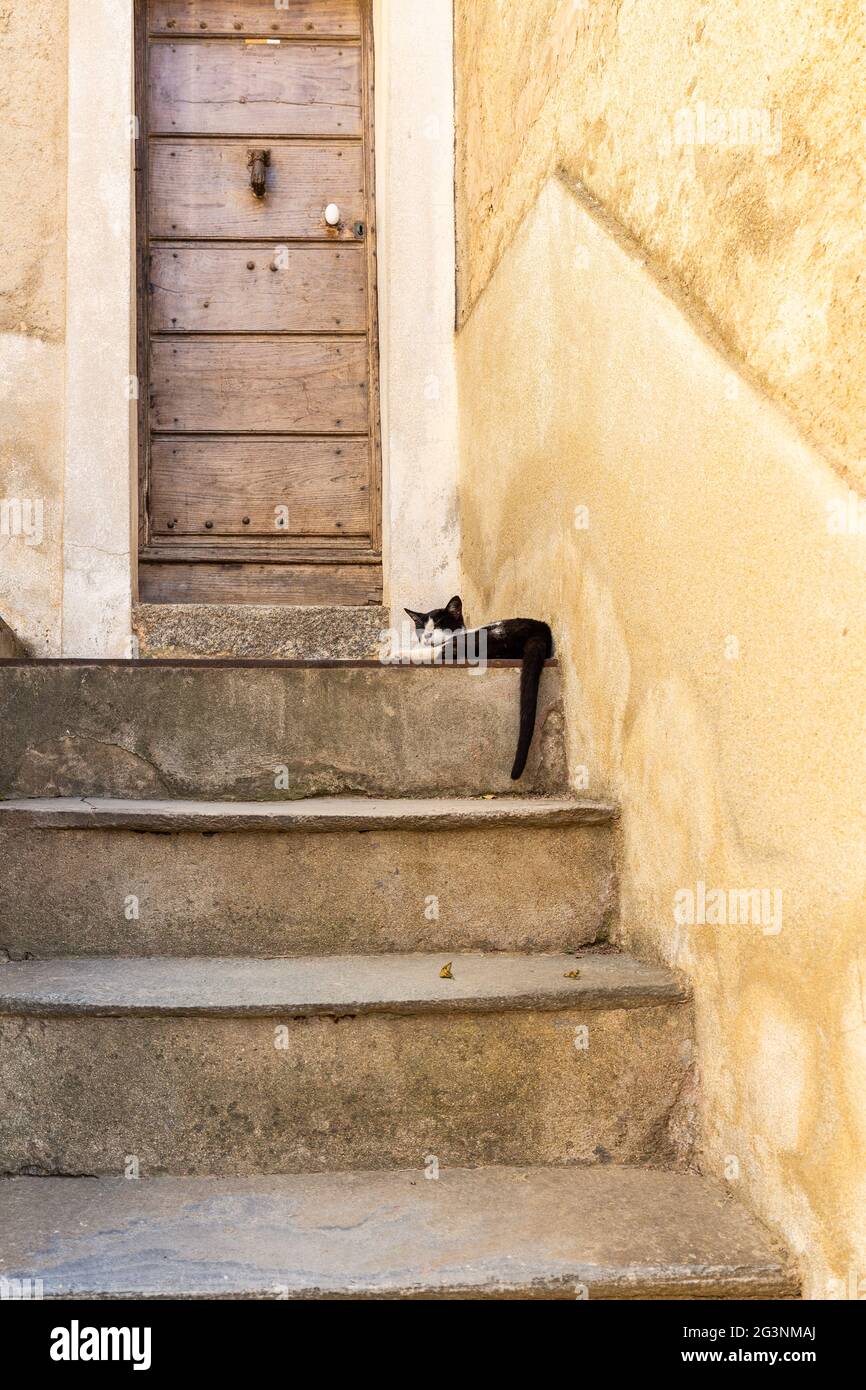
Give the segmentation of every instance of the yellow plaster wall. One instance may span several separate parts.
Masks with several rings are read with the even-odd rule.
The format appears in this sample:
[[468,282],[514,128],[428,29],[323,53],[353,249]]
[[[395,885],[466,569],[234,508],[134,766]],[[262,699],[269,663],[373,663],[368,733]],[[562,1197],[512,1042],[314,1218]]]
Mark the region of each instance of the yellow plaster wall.
[[866,149],[862,95],[866,73],[866,8],[855,0],[454,0],[457,71],[457,168],[460,323],[465,319],[548,176],[557,169],[581,184],[642,244],[709,320],[729,348],[848,477],[866,478],[866,384],[861,345],[866,306],[866,275],[863,270],[863,191]]
[[[857,495],[682,312],[633,246],[559,178],[545,186],[493,273],[458,339],[464,599],[472,623],[520,613],[548,619],[556,633],[564,669],[570,760],[575,777],[586,767],[590,793],[611,793],[622,802],[622,940],[628,947],[688,970],[695,989],[706,1171],[728,1180],[797,1253],[812,1297],[840,1296],[866,1274],[866,745],[866,507],[857,530]],[[709,889],[759,888],[781,893],[781,931],[754,926],[684,926],[675,920],[675,894],[703,881]]]

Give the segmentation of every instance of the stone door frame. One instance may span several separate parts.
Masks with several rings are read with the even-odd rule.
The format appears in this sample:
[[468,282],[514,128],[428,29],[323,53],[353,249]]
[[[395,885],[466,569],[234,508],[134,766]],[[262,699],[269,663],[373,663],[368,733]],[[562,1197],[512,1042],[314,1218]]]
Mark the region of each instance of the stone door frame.
[[[135,655],[131,629],[137,579],[138,474],[134,169],[135,155],[134,0],[69,0],[69,106],[62,655],[109,658]],[[442,602],[458,587],[457,464],[457,412],[454,361],[454,172],[452,0],[374,0],[373,22],[376,69],[376,144],[385,600],[396,614],[404,603]]]

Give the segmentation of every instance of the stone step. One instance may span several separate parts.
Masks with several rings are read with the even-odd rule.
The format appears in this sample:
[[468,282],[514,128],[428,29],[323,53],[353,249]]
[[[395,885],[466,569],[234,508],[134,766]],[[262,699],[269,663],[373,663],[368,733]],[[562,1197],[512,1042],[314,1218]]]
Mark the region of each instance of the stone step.
[[378,657],[382,634],[390,625],[389,609],[380,605],[352,606],[231,605],[213,604],[143,604],[133,607],[133,626],[141,658],[198,658],[328,660],[361,660]]
[[667,970],[604,951],[579,955],[453,954],[450,979],[441,977],[442,953],[265,961],[230,959],[70,960],[12,962],[0,967],[0,1172],[119,1174],[135,1158],[144,1177],[170,1173],[227,1175],[410,1166],[431,1154],[448,1167],[500,1163],[681,1163],[688,1156],[692,1020],[683,982]]
[[421,1161],[412,1170],[226,1179],[156,1179],[14,1178],[0,1181],[0,1274],[8,1280],[41,1280],[46,1299],[419,1299],[796,1299],[797,1277],[762,1229],[716,1183],[688,1174],[624,1168],[520,1168],[440,1169],[437,1180],[426,1180]]
[[9,962],[0,970],[0,1013],[13,1016],[188,1017],[339,1017],[387,1013],[400,1014],[558,1010],[563,1008],[628,1009],[683,1002],[688,996],[682,980],[664,967],[646,964],[612,951],[573,954],[467,953],[452,957],[451,978],[441,976],[441,959],[428,953],[336,956],[262,960],[226,958],[68,959]]
[[275,956],[354,951],[566,949],[605,938],[617,908],[610,823],[616,808],[602,802],[532,798],[396,800],[320,798],[290,802],[199,802],[60,798],[0,802],[0,861],[15,866],[14,891],[0,894],[0,948],[13,958],[73,955],[214,955]]
[[526,772],[516,788],[509,778],[517,741],[520,672],[518,663],[492,663],[483,670],[463,667],[388,666],[377,663],[220,662],[198,661],[0,661],[0,799],[64,796],[240,800],[287,800],[316,795],[455,796],[514,792],[553,795],[566,790],[566,778],[558,668],[553,663],[543,672],[535,736]]
[[27,798],[0,802],[0,827],[58,830],[74,828],[147,830],[158,834],[186,832],[215,833],[304,831],[317,834],[341,832],[438,831],[521,827],[539,829],[608,824],[617,817],[617,807],[611,802],[582,799],[500,797],[422,798],[317,797],[285,802],[201,801],[61,797],[55,798]]

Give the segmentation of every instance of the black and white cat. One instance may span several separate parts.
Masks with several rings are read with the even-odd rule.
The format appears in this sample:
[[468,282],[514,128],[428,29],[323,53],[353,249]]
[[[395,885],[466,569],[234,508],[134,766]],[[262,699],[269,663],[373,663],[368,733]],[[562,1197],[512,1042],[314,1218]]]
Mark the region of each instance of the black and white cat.
[[519,779],[524,770],[535,726],[539,685],[544,664],[553,654],[553,640],[550,627],[541,621],[519,618],[504,620],[480,629],[466,629],[461,598],[455,595],[444,608],[421,612],[404,609],[415,625],[417,635],[422,645],[433,648],[437,659],[447,662],[464,660],[468,649],[481,650],[486,659],[521,659],[520,727],[517,749],[511,776],[513,780]]

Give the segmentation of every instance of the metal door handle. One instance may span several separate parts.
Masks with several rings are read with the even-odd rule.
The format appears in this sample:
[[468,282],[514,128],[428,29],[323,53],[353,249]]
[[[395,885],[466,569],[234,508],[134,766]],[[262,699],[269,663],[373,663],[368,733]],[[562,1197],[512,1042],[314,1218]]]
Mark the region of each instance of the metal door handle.
[[248,155],[248,166],[250,170],[250,185],[255,196],[260,199],[266,196],[266,171],[270,164],[271,152],[267,149],[252,149]]

